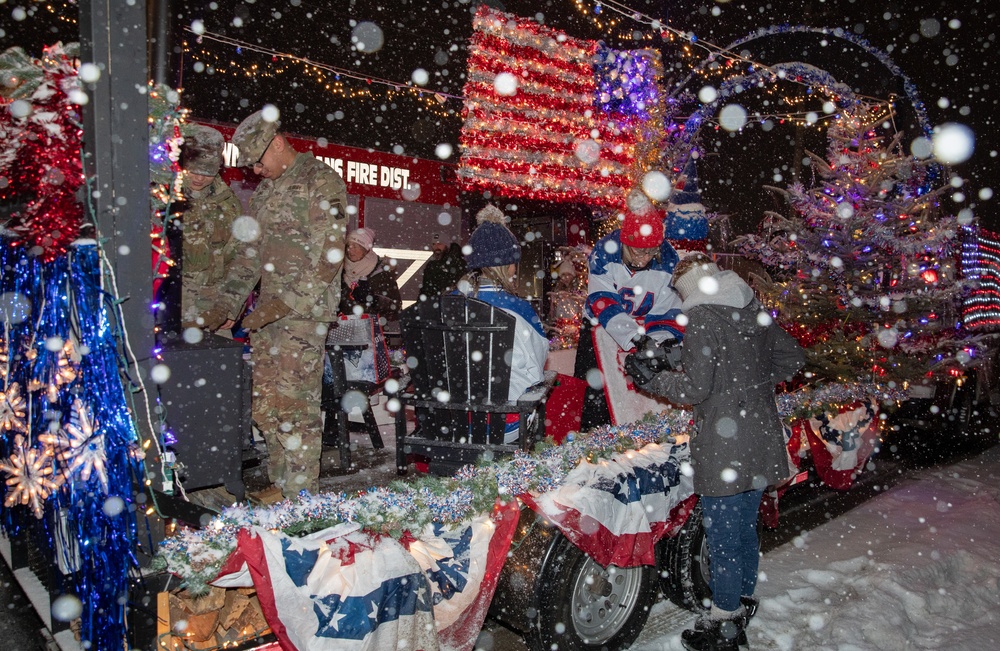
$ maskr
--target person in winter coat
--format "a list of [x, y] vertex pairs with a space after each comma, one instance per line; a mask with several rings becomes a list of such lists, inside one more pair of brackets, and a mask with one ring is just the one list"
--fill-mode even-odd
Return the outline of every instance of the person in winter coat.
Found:
[[197, 318], [218, 301], [218, 291], [228, 268], [247, 246], [233, 235], [233, 223], [242, 212], [242, 205], [232, 190], [219, 174], [224, 143], [223, 135], [215, 129], [200, 125], [191, 125], [182, 150], [180, 163], [185, 172], [183, 190], [189, 206], [183, 215], [182, 276], [182, 324], [186, 327], [197, 326]]
[[734, 650], [745, 641], [745, 626], [756, 610], [757, 601], [753, 596], [757, 579], [759, 548], [756, 529], [758, 511], [764, 489], [786, 478], [789, 466], [775, 396], [775, 385], [790, 379], [804, 364], [804, 353], [795, 340], [777, 325], [756, 299], [753, 290], [733, 271], [721, 271], [705, 254], [697, 253], [682, 260], [674, 270], [674, 285], [683, 300], [682, 309], [687, 318], [682, 354], [683, 371], [650, 374], [636, 355], [626, 359], [626, 368], [643, 390], [693, 408], [696, 432], [690, 440], [694, 489], [701, 499], [710, 558], [713, 600], [710, 612], [682, 635], [682, 643], [689, 650]]
[[666, 338], [682, 339], [684, 329], [676, 322], [681, 311], [680, 298], [670, 285], [674, 266], [678, 261], [678, 255], [664, 235], [664, 214], [656, 209], [641, 213], [627, 212], [622, 226], [597, 242], [589, 257], [588, 295], [586, 299], [574, 371], [574, 377], [588, 381], [580, 428], [585, 431], [597, 426], [610, 423], [611, 419], [603, 387], [595, 388], [591, 376], [598, 367], [593, 331], [602, 327], [622, 350], [629, 350], [651, 338], [658, 342]]
[[[539, 318], [529, 303], [518, 296], [515, 282], [521, 249], [518, 239], [505, 225], [505, 216], [500, 209], [492, 205], [488, 205], [476, 215], [478, 225], [468, 241], [465, 258], [470, 272], [459, 283], [458, 290], [471, 297], [497, 307], [514, 316], [516, 321], [511, 363], [511, 373], [508, 400], [516, 400], [530, 387], [542, 381], [549, 346]], [[518, 414], [510, 414], [507, 419], [504, 442], [511, 443], [518, 439]]]
[[456, 288], [458, 282], [467, 271], [466, 263], [460, 246], [456, 242], [448, 243], [437, 241], [433, 245], [433, 252], [424, 269], [420, 289], [420, 294], [429, 299]]
[[383, 328], [398, 321], [402, 302], [394, 265], [387, 259], [379, 257], [374, 251], [375, 232], [368, 228], [360, 228], [348, 233], [346, 240], [346, 255], [343, 274], [343, 286], [341, 292], [341, 313], [346, 315], [355, 314], [367, 314], [378, 317]]

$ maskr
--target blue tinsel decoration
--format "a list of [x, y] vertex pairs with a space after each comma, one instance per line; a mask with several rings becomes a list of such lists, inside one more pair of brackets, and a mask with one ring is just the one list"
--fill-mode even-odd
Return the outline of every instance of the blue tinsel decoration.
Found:
[[[2, 313], [6, 326], [0, 334], [9, 348], [11, 360], [8, 382], [16, 381], [24, 388], [31, 412], [30, 445], [40, 446], [40, 436], [57, 434], [72, 420], [74, 400], [85, 408], [95, 427], [85, 446], [104, 446], [103, 469], [107, 483], [107, 493], [96, 466], [85, 481], [79, 469], [69, 473], [73, 457], [56, 458], [57, 471], [68, 474], [61, 488], [45, 502], [44, 518], [36, 521], [29, 509], [17, 505], [2, 510], [1, 524], [7, 536], [45, 547], [57, 581], [56, 591], [80, 599], [80, 635], [90, 649], [122, 649], [125, 645], [129, 571], [138, 567], [135, 551], [137, 513], [132, 493], [143, 475], [136, 453], [138, 437], [127, 407], [118, 350], [118, 332], [112, 328], [113, 300], [101, 287], [101, 264], [97, 244], [89, 240], [76, 244], [67, 254], [45, 264], [4, 238], [0, 247]], [[12, 452], [13, 436], [0, 437], [0, 451], [7, 456]], [[67, 358], [64, 342], [72, 342], [80, 361]], [[31, 381], [36, 380], [36, 390], [28, 392]]]

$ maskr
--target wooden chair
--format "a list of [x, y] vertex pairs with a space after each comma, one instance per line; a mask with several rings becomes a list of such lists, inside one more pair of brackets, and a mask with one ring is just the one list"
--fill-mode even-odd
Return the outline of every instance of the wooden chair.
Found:
[[[401, 313], [401, 330], [412, 384], [398, 396], [402, 404], [395, 417], [397, 467], [400, 474], [406, 474], [408, 453], [427, 458], [431, 473], [446, 475], [490, 452], [496, 457], [512, 454], [517, 449], [528, 450], [544, 435], [544, 404], [555, 380], [555, 372], [547, 372], [545, 382], [530, 388], [517, 401], [508, 401], [510, 366], [515, 330], [515, 318], [501, 309], [463, 295], [444, 295], [412, 306]], [[503, 443], [507, 414], [518, 414], [519, 441], [511, 444]], [[417, 425], [412, 434], [406, 434], [406, 405], [415, 407]]]

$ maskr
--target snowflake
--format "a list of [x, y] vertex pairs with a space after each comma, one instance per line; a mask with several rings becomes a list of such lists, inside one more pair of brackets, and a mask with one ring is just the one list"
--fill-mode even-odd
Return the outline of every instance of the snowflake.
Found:
[[107, 460], [104, 434], [95, 434], [96, 425], [87, 406], [78, 399], [73, 402], [70, 420], [56, 435], [48, 434], [40, 436], [38, 440], [52, 445], [57, 451], [57, 459], [65, 464], [64, 473], [68, 478], [78, 472], [82, 481], [87, 482], [94, 473], [99, 480], [104, 492], [108, 492]]
[[45, 387], [48, 401], [57, 404], [59, 395], [59, 388], [64, 385], [68, 385], [74, 381], [78, 374], [77, 364], [79, 360], [79, 355], [75, 350], [72, 340], [67, 339], [55, 360], [54, 367], [46, 369], [44, 377], [33, 379], [29, 382], [29, 391], [33, 392]]
[[6, 341], [0, 339], [0, 379], [5, 383], [9, 373], [9, 368], [10, 362], [9, 353]]
[[24, 437], [19, 434], [14, 439], [14, 452], [6, 462], [0, 462], [0, 470], [9, 476], [6, 482], [8, 490], [4, 505], [10, 507], [18, 504], [30, 506], [36, 518], [42, 519], [44, 510], [44, 502], [61, 484], [53, 466], [54, 453], [51, 446], [43, 444], [42, 448], [27, 447]]
[[14, 382], [4, 391], [0, 391], [0, 430], [24, 431], [25, 427], [26, 401], [20, 394], [20, 387], [18, 383]]

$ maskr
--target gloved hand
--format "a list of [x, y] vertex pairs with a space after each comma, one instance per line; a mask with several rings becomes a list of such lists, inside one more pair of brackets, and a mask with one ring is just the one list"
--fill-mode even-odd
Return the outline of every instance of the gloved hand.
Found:
[[228, 310], [220, 305], [216, 305], [200, 316], [202, 323], [202, 327], [206, 330], [214, 332], [220, 328], [229, 318]]
[[681, 370], [681, 348], [678, 341], [672, 337], [659, 341], [644, 335], [635, 340], [636, 346], [634, 355], [651, 370], [655, 373], [668, 370]]
[[243, 319], [242, 323], [242, 327], [249, 331], [259, 330], [285, 316], [291, 312], [291, 308], [284, 304], [280, 299], [272, 298], [259, 304], [254, 310]]
[[637, 334], [632, 339], [632, 343], [636, 352], [643, 350], [654, 344], [653, 340], [647, 334]]
[[640, 357], [638, 352], [634, 352], [625, 357], [624, 364], [624, 368], [627, 374], [632, 377], [634, 383], [638, 386], [643, 386], [650, 382], [658, 372], [654, 370]]

